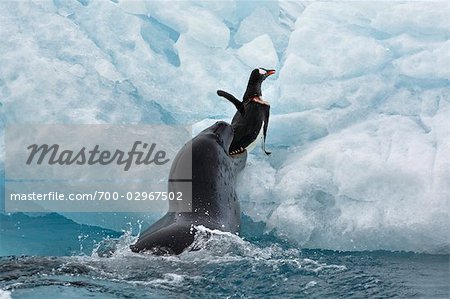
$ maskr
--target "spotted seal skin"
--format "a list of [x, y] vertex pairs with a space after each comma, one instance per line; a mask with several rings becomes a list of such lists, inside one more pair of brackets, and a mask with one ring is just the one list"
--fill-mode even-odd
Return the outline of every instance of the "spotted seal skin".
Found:
[[179, 254], [193, 243], [196, 231], [195, 226], [202, 225], [208, 228], [234, 233], [239, 233], [240, 227], [240, 204], [235, 190], [236, 176], [245, 166], [247, 156], [245, 152], [239, 155], [229, 156], [229, 148], [233, 139], [234, 133], [232, 126], [225, 122], [217, 122], [200, 133], [183, 147], [178, 153], [173, 162], [170, 173], [168, 188], [168, 192], [190, 192], [190, 184], [186, 184], [186, 171], [189, 167], [191, 156], [192, 158], [192, 212], [183, 212], [180, 208], [178, 201], [169, 201], [169, 211], [158, 221], [152, 225], [141, 234], [137, 242], [129, 247], [134, 252], [150, 251], [156, 254]]

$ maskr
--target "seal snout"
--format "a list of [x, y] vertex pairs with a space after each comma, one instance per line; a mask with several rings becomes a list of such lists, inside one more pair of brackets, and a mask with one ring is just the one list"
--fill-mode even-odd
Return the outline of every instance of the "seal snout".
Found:
[[226, 152], [228, 152], [230, 146], [234, 135], [234, 133], [233, 129], [231, 125], [223, 121], [220, 121], [216, 122], [214, 126], [215, 126], [213, 131], [216, 136], [218, 143], [222, 145]]

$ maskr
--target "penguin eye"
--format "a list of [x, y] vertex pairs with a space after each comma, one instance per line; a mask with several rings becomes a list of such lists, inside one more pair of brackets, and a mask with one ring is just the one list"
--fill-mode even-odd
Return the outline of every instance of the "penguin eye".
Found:
[[264, 75], [267, 73], [264, 69], [259, 68], [258, 71], [259, 69], [259, 74]]

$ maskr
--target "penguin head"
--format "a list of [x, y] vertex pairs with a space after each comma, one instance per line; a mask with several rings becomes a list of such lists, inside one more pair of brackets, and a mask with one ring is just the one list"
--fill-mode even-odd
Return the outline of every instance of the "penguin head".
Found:
[[253, 97], [262, 96], [261, 87], [262, 82], [268, 77], [273, 74], [275, 74], [275, 70], [272, 69], [258, 68], [256, 69], [255, 69], [251, 72], [246, 91], [244, 95], [244, 99], [243, 100], [245, 101]]
[[255, 69], [254, 71], [258, 71], [259, 74], [261, 78], [261, 82], [263, 81], [269, 76], [273, 74], [275, 74], [276, 71], [272, 69], [269, 70], [264, 68], [257, 68], [259, 69]]

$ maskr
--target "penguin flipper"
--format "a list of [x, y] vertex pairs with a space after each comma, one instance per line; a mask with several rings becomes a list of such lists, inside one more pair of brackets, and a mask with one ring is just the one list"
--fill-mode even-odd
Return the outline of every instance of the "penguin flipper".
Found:
[[266, 152], [265, 143], [267, 130], [269, 121], [270, 111], [270, 106], [267, 106], [267, 108], [265, 112], [264, 118], [263, 131], [263, 139], [262, 146], [263, 150], [266, 155], [270, 155], [272, 153], [267, 151]]
[[243, 103], [237, 99], [237, 98], [230, 94], [222, 90], [217, 90], [217, 94], [220, 96], [225, 98], [235, 105], [235, 106], [240, 113], [244, 115], [245, 113], [243, 105]]

